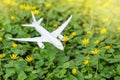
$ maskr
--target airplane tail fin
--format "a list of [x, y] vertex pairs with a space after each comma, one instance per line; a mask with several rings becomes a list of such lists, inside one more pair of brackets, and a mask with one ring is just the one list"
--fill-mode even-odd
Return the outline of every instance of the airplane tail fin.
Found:
[[[36, 20], [34, 15], [33, 12], [31, 12], [33, 20], [33, 22], [37, 22], [40, 24], [42, 22], [43, 18], [41, 18], [37, 21]], [[23, 24], [22, 26], [30, 27], [34, 27], [34, 25], [32, 24]]]
[[40, 24], [42, 22], [43, 18], [40, 18], [38, 21], [36, 20], [34, 15], [33, 12], [31, 12], [33, 20], [33, 22], [38, 22]]
[[34, 16], [33, 12], [31, 12], [32, 16], [34, 22], [36, 22], [35, 16]]

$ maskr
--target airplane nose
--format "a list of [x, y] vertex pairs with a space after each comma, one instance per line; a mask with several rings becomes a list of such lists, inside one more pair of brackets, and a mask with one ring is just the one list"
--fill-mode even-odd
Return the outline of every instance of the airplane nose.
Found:
[[61, 50], [64, 50], [64, 47], [63, 46], [59, 46], [60, 51]]
[[60, 50], [64, 50], [63, 46], [62, 48], [61, 46]]

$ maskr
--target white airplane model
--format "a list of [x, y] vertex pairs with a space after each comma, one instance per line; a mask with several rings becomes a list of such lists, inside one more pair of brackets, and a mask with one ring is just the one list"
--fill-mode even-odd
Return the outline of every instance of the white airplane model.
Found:
[[40, 25], [40, 23], [41, 23], [43, 19], [41, 17], [37, 22], [34, 15], [32, 12], [31, 12], [33, 20], [32, 24], [25, 24], [21, 26], [34, 27], [36, 30], [37, 31], [41, 34], [41, 37], [27, 38], [8, 38], [12, 40], [24, 41], [33, 42], [37, 42], [38, 46], [43, 49], [45, 47], [43, 43], [44, 42], [48, 42], [52, 44], [56, 47], [61, 50], [65, 49], [64, 48], [61, 42], [61, 41], [58, 40], [57, 37], [61, 40], [62, 40], [63, 42], [64, 38], [61, 34], [61, 33], [65, 28], [70, 21], [72, 17], [72, 15], [70, 16], [66, 22], [65, 22], [54, 31], [50, 33], [51, 32], [49, 32]]

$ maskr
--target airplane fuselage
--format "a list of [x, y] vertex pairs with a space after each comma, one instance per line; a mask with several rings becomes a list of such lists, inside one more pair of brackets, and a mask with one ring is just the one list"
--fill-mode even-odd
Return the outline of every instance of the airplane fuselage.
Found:
[[57, 38], [50, 34], [52, 33], [49, 32], [40, 25], [39, 24], [38, 22], [33, 22], [33, 24], [36, 30], [43, 36], [47, 38], [50, 42], [52, 44], [58, 48], [62, 50], [64, 49], [62, 44]]

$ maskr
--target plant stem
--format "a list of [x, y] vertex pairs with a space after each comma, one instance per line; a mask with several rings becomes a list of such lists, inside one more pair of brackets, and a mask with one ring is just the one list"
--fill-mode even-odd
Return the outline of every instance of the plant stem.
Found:
[[115, 56], [113, 52], [112, 53], [114, 59], [115, 57]]
[[[2, 73], [2, 69], [1, 60], [0, 58], [0, 73]], [[0, 80], [2, 80], [1, 75], [0, 76]]]
[[98, 63], [97, 61], [96, 70], [94, 78], [97, 76], [98, 67]]

